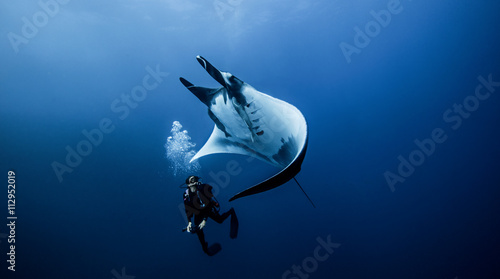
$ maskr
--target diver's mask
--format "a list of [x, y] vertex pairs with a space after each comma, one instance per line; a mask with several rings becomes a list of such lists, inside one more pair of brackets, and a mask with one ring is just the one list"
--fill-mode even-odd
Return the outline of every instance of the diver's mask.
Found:
[[186, 183], [189, 188], [191, 187], [195, 187], [201, 184], [200, 179], [199, 177], [195, 176], [191, 176], [186, 179]]

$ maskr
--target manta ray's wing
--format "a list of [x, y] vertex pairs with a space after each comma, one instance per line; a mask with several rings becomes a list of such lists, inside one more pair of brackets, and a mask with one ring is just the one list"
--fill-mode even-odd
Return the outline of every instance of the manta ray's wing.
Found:
[[253, 186], [231, 197], [230, 201], [243, 197], [266, 191], [277, 187], [287, 182], [296, 176], [299, 172], [306, 153], [308, 140], [308, 130], [306, 120], [298, 109], [288, 103], [259, 92], [254, 98], [255, 102], [260, 103], [259, 113], [261, 114], [263, 124], [259, 127], [261, 134], [255, 142], [248, 143], [251, 148], [266, 155], [265, 161], [279, 167], [281, 169], [278, 173], [264, 181]]
[[262, 192], [275, 188], [287, 182], [296, 176], [300, 172], [302, 163], [306, 154], [308, 137], [306, 136], [305, 142], [302, 147], [299, 151], [297, 155], [288, 166], [283, 169], [278, 173], [270, 178], [247, 189], [243, 191], [238, 193], [228, 200], [231, 201], [243, 197], [256, 194]]
[[225, 133], [217, 126], [216, 124], [210, 137], [203, 147], [197, 152], [190, 162], [198, 159], [201, 157], [212, 154], [221, 153], [228, 153], [237, 154], [255, 157], [260, 159], [266, 161], [265, 156], [256, 152], [246, 145], [242, 144], [230, 137], [226, 137]]

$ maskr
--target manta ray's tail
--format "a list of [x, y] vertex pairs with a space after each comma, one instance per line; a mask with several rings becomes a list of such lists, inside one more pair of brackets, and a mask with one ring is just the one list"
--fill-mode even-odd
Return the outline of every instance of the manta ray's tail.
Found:
[[304, 190], [300, 184], [295, 177], [293, 178], [304, 194], [310, 202], [314, 208], [316, 208], [315, 204], [313, 202]]

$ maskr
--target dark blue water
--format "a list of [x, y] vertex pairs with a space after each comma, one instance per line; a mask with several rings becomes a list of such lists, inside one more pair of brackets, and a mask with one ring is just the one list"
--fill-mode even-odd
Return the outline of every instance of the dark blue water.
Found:
[[[500, 106], [499, 4], [495, 1], [297, 1], [132, 1], [92, 2], [43, 0], [39, 3], [27, 1], [0, 4], [1, 55], [0, 82], [1, 174], [4, 178], [4, 189], [1, 194], [0, 261], [1, 278], [195, 278], [500, 278], [499, 140]], [[186, 177], [172, 175], [164, 148], [173, 121], [180, 121], [199, 149], [209, 137], [214, 125], [203, 104], [178, 82], [180, 75], [200, 86], [219, 86], [196, 62], [195, 55], [202, 55], [221, 70], [230, 72], [262, 91], [297, 106], [306, 117], [309, 127], [309, 147], [298, 179], [318, 208], [314, 209], [293, 181], [267, 192], [228, 203], [230, 196], [272, 175], [277, 170], [263, 162], [236, 155], [213, 155], [200, 159], [202, 178], [216, 187], [223, 211], [235, 207], [241, 226], [237, 240], [229, 239], [229, 221], [221, 225], [209, 220], [205, 232], [208, 242], [220, 242], [223, 251], [211, 258], [203, 253], [196, 237], [180, 231], [186, 225], [180, 208], [183, 191], [177, 187]], [[15, 171], [15, 272], [8, 270], [9, 239], [7, 201], [7, 171]], [[238, 174], [226, 176], [228, 163], [237, 165]], [[149, 74], [147, 91], [137, 89]], [[85, 155], [78, 158], [71, 150]]]

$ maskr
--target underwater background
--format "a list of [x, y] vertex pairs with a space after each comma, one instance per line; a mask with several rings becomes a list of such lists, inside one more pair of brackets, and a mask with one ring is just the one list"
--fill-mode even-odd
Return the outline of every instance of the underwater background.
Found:
[[[313, 1], [300, 0], [278, 1], [220, 0], [210, 1], [152, 0], [97, 1], [43, 0], [0, 2], [0, 163], [4, 184], [0, 193], [0, 278], [363, 278], [500, 278], [500, 176], [498, 160], [500, 156], [500, 54], [500, 1], [475, 1], [363, 0]], [[230, 72], [260, 91], [298, 107], [308, 122], [309, 144], [301, 172], [295, 177], [316, 205], [314, 209], [293, 180], [270, 191], [229, 202], [230, 196], [275, 174], [278, 170], [263, 162], [238, 155], [220, 154], [200, 158], [198, 166], [186, 165], [183, 155], [201, 149], [215, 127], [204, 105], [178, 81], [181, 76], [199, 86], [220, 87], [194, 59], [200, 54], [220, 70]], [[236, 240], [229, 239], [229, 220], [220, 225], [209, 220], [204, 232], [209, 243], [220, 242], [223, 250], [211, 258], [204, 254], [195, 235], [180, 232], [186, 225], [179, 186], [191, 172], [199, 175], [213, 187], [224, 211], [234, 206], [239, 218], [239, 234]], [[15, 231], [11, 231], [8, 207], [8, 171], [15, 175]], [[11, 254], [11, 239], [15, 238], [15, 272], [9, 270]], [[169, 159], [165, 148], [178, 148]], [[185, 135], [168, 144], [168, 136]], [[183, 127], [171, 131], [175, 120]]]

